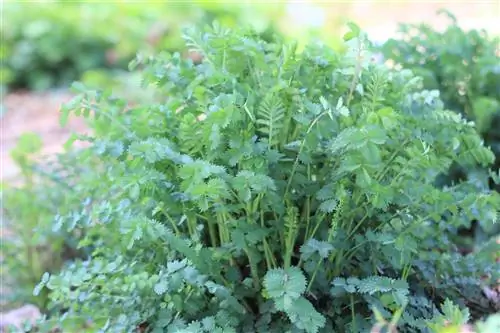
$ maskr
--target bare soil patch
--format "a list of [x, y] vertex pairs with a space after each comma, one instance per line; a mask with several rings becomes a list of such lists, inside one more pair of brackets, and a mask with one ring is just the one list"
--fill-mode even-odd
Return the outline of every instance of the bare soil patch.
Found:
[[71, 99], [72, 95], [66, 92], [45, 92], [41, 93], [25, 92], [16, 92], [5, 95], [2, 102], [3, 112], [1, 123], [1, 163], [2, 167], [1, 176], [2, 180], [15, 178], [19, 170], [10, 156], [10, 150], [15, 147], [19, 138], [23, 133], [30, 132], [35, 133], [41, 136], [43, 143], [42, 155], [51, 154], [62, 151], [62, 146], [74, 131], [80, 131], [86, 128], [82, 118], [71, 118], [69, 122], [64, 128], [60, 126], [59, 119], [61, 105]]

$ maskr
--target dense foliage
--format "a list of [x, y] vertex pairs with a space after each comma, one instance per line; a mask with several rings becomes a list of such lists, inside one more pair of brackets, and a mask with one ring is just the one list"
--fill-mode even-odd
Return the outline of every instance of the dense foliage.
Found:
[[[73, 195], [72, 187], [79, 177], [78, 173], [85, 171], [76, 166], [72, 154], [63, 154], [51, 160], [43, 159], [39, 153], [43, 143], [38, 136], [27, 132], [21, 137], [17, 146], [10, 152], [21, 171], [19, 181], [14, 184], [2, 183], [2, 268], [1, 272], [2, 286], [2, 305], [19, 306], [28, 303], [37, 305], [42, 311], [46, 309], [48, 300], [46, 291], [39, 295], [33, 295], [33, 289], [38, 283], [41, 276], [46, 272], [55, 273], [59, 272], [65, 261], [70, 261], [86, 254], [77, 248], [78, 242], [82, 236], [82, 230], [52, 230], [53, 222], [55, 214], [62, 209], [69, 209], [79, 206], [80, 202], [79, 198]], [[70, 169], [64, 166], [71, 165]]]
[[[485, 30], [474, 30], [466, 31], [461, 28], [453, 14], [444, 11], [452, 22], [444, 31], [438, 31], [426, 24], [401, 24], [401, 37], [387, 41], [382, 48], [385, 57], [423, 77], [423, 81], [425, 89], [438, 89], [446, 108], [457, 112], [475, 122], [477, 130], [496, 156], [492, 169], [495, 174], [490, 174], [490, 169], [478, 165], [465, 167], [458, 164], [454, 165], [448, 173], [440, 178], [440, 182], [447, 184], [458, 182], [464, 178], [475, 183], [478, 188], [493, 188], [500, 192], [500, 186], [496, 185], [494, 178], [498, 179], [500, 164], [500, 55], [498, 52], [500, 37], [490, 37]], [[474, 223], [471, 228], [465, 228], [460, 232], [463, 251], [468, 251], [478, 243], [483, 243], [487, 238], [500, 236], [500, 225], [491, 230], [483, 230], [480, 224]], [[473, 237], [463, 237], [468, 235]]]
[[[500, 57], [498, 49], [500, 37], [489, 36], [485, 30], [476, 30], [464, 31], [458, 24], [457, 20], [452, 14], [447, 12], [452, 22], [443, 32], [438, 31], [426, 24], [402, 24], [400, 29], [402, 37], [388, 40], [382, 48], [385, 57], [413, 71], [424, 79], [424, 88], [429, 89], [438, 89], [446, 108], [456, 111], [475, 122], [478, 130], [497, 157], [494, 167], [497, 171], [500, 166]], [[457, 168], [450, 176], [454, 182], [464, 177], [476, 178], [480, 186], [493, 186], [493, 179], [488, 185], [488, 177], [487, 170]]]
[[457, 325], [495, 310], [480, 289], [497, 281], [500, 270], [494, 256], [499, 246], [492, 239], [465, 256], [453, 249], [458, 228], [477, 220], [486, 231], [493, 228], [498, 219], [500, 195], [469, 180], [444, 186], [435, 181], [453, 165], [492, 167], [494, 153], [482, 143], [473, 124], [445, 108], [437, 90], [422, 90], [422, 80], [408, 70], [397, 71], [370, 61], [369, 43], [354, 24], [346, 36], [348, 51], [340, 54], [320, 44], [311, 44], [299, 53], [294, 43], [266, 42], [247, 29], [231, 30], [217, 24], [202, 30], [190, 29], [183, 35], [187, 46], [204, 56], [198, 65], [176, 53], [134, 61], [143, 68], [144, 84], [152, 85], [164, 97], [160, 102], [131, 105], [105, 91], [88, 90], [81, 83], [73, 86], [81, 93], [64, 108], [63, 122], [70, 112], [87, 117], [94, 133], [78, 137], [91, 145], [78, 153], [78, 168], [88, 168], [71, 192], [83, 202], [75, 210], [63, 204], [55, 219], [54, 230], [85, 230], [79, 246], [93, 254], [68, 264], [60, 274], [45, 274], [34, 292], [50, 291], [51, 311], [63, 313], [45, 323], [65, 325], [88, 321], [107, 332], [261, 332], [365, 332], [375, 325], [397, 326], [400, 332], [428, 332], [433, 327], [443, 327], [446, 318]]
[[128, 63], [138, 51], [150, 52], [156, 50], [179, 51], [184, 45], [179, 37], [181, 27], [188, 22], [210, 22], [214, 19], [220, 20], [231, 26], [244, 22], [251, 22], [266, 37], [274, 30], [269, 17], [280, 10], [280, 6], [271, 6], [264, 11], [258, 6], [254, 6], [252, 11], [246, 10], [245, 5], [230, 5], [213, 2], [205, 3], [195, 6], [164, 2], [155, 2], [148, 5], [118, 2], [99, 3], [87, 1], [70, 2], [62, 1], [43, 1], [34, 3], [18, 3], [10, 2], [4, 5], [4, 23], [2, 27], [2, 83], [12, 89], [23, 88], [39, 90], [55, 87], [64, 87], [77, 80], [89, 69], [126, 69]]

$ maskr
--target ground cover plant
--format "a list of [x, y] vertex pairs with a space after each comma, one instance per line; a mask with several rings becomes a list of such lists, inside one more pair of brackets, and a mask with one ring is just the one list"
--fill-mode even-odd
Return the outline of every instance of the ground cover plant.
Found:
[[[400, 24], [401, 37], [388, 40], [382, 48], [385, 57], [413, 71], [424, 78], [424, 88], [429, 89], [438, 89], [446, 108], [460, 113], [475, 122], [478, 130], [497, 157], [494, 167], [498, 170], [500, 163], [500, 110], [500, 72], [498, 47], [500, 40], [499, 36], [492, 36], [483, 30], [464, 30], [453, 15], [445, 11], [452, 23], [442, 32], [435, 29], [425, 24]], [[455, 174], [451, 175], [455, 180], [465, 177], [466, 170], [456, 170]], [[494, 185], [492, 180], [489, 185], [486, 174], [486, 182], [482, 186]]]
[[[443, 31], [439, 31], [426, 24], [402, 24], [400, 37], [391, 39], [385, 43], [381, 49], [385, 57], [423, 77], [425, 89], [438, 89], [446, 108], [457, 112], [476, 123], [477, 130], [496, 156], [492, 169], [495, 174], [491, 174], [489, 168], [483, 168], [479, 165], [472, 167], [454, 166], [449, 173], [440, 178], [442, 183], [456, 182], [466, 178], [472, 181], [480, 188], [493, 188], [500, 192], [500, 187], [497, 185], [500, 165], [500, 57], [498, 50], [500, 37], [488, 35], [485, 30], [463, 30], [454, 16], [448, 12], [442, 10], [439, 14], [446, 14], [452, 23]], [[461, 231], [462, 248], [466, 251], [488, 238], [500, 236], [500, 227], [486, 231], [478, 224], [474, 223], [473, 228]], [[468, 233], [471, 237], [465, 237]]]
[[492, 167], [495, 155], [483, 144], [474, 125], [455, 112], [446, 110], [437, 90], [422, 90], [422, 79], [408, 70], [397, 71], [371, 61], [368, 40], [354, 23], [345, 38], [347, 51], [340, 54], [317, 42], [298, 53], [294, 42], [267, 42], [248, 29], [229, 29], [216, 23], [208, 27], [185, 31], [185, 45], [203, 56], [201, 64], [171, 52], [135, 61], [132, 66], [141, 66], [144, 82], [164, 95], [164, 101], [131, 105], [107, 91], [90, 90], [80, 83], [73, 86], [80, 94], [64, 108], [63, 119], [73, 113], [87, 117], [93, 133], [76, 137], [91, 144], [79, 154], [77, 165], [92, 168], [73, 191], [84, 202], [74, 210], [63, 206], [56, 216], [54, 230], [86, 229], [79, 245], [92, 255], [68, 263], [60, 274], [44, 274], [34, 294], [48, 290], [52, 315], [40, 327], [80, 325], [90, 320], [93, 328], [110, 332], [365, 332], [375, 327], [408, 332], [427, 332], [446, 326], [446, 320], [457, 326], [495, 311], [495, 305], [482, 295], [482, 287], [497, 283], [499, 267], [494, 258], [499, 245], [491, 239], [466, 256], [453, 249], [458, 228], [477, 220], [486, 231], [493, 228], [498, 219], [500, 195], [488, 188], [479, 188], [470, 180], [444, 186], [435, 180], [453, 165]]

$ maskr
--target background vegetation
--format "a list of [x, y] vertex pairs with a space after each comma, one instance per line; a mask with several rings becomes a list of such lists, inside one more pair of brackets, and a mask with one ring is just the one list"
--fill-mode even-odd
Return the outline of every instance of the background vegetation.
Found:
[[3, 35], [4, 45], [2, 56], [4, 60], [3, 80], [11, 89], [24, 88], [41, 90], [53, 87], [67, 86], [73, 81], [81, 78], [82, 74], [88, 70], [111, 69], [126, 70], [128, 64], [135, 56], [137, 52], [154, 52], [160, 50], [181, 50], [183, 46], [180, 37], [180, 29], [189, 22], [209, 23], [216, 18], [227, 25], [246, 24], [250, 21], [261, 33], [266, 34], [273, 30], [273, 24], [270, 20], [271, 15], [279, 12], [280, 6], [261, 6], [250, 7], [236, 3], [227, 5], [211, 2], [203, 2], [195, 6], [174, 2], [154, 2], [145, 6], [139, 3], [111, 2], [105, 3], [52, 1], [50, 2], [35, 2], [28, 5], [21, 3], [9, 3], [5, 5], [5, 19]]
[[[441, 184], [450, 184], [465, 180], [473, 181], [478, 189], [493, 189], [500, 191], [495, 182], [499, 175], [500, 159], [500, 87], [499, 36], [493, 36], [484, 30], [464, 30], [459, 26], [456, 18], [450, 13], [445, 13], [449, 18], [450, 25], [443, 31], [438, 31], [426, 24], [401, 24], [401, 37], [388, 40], [381, 49], [385, 57], [394, 64], [410, 69], [415, 73], [423, 78], [424, 88], [438, 90], [446, 108], [455, 111], [475, 123], [479, 132], [487, 145], [492, 149], [496, 156], [495, 161], [491, 169], [485, 169], [478, 166], [470, 166], [466, 168], [454, 165], [447, 175], [440, 178]], [[475, 222], [473, 226], [469, 231], [475, 235], [478, 242], [482, 242], [488, 237], [499, 234], [500, 230], [499, 226], [485, 233]], [[466, 248], [473, 244], [464, 244]]]

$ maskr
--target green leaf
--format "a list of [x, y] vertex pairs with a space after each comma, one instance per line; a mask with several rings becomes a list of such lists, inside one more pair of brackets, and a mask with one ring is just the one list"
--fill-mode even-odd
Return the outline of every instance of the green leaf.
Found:
[[321, 212], [329, 213], [333, 212], [336, 208], [338, 203], [337, 200], [333, 199], [328, 199], [330, 200], [322, 201], [318, 208]]
[[256, 123], [257, 123], [259, 132], [267, 136], [268, 141], [270, 145], [274, 145], [281, 141], [281, 138], [279, 136], [280, 132], [284, 125], [284, 120], [285, 110], [282, 103], [277, 95], [271, 93], [266, 95], [263, 101], [262, 101], [258, 110]]
[[296, 300], [305, 291], [306, 287], [306, 278], [298, 267], [291, 267], [287, 269], [272, 269], [267, 272], [264, 278], [264, 286], [269, 296], [273, 298], [278, 298], [284, 296], [286, 296]]
[[139, 184], [132, 184], [130, 187], [129, 192], [130, 198], [133, 200], [137, 200], [139, 198], [140, 192], [140, 188]]
[[89, 90], [88, 89], [83, 83], [79, 81], [76, 81], [72, 83], [70, 88], [71, 88], [72, 91], [76, 93], [85, 93]]
[[314, 309], [313, 305], [306, 299], [302, 297], [291, 302], [285, 303], [284, 311], [286, 312], [290, 320], [296, 327], [309, 333], [315, 333], [319, 332], [319, 329], [325, 326], [326, 322], [326, 318]]
[[381, 157], [380, 150], [377, 145], [371, 142], [370, 142], [365, 146], [360, 148], [360, 151], [365, 159], [365, 161], [369, 164], [373, 166], [377, 166], [381, 164], [382, 160]]
[[343, 39], [344, 41], [348, 41], [354, 38], [360, 37], [359, 36], [361, 31], [359, 27], [359, 26], [352, 22], [348, 22], [347, 25], [350, 29], [350, 31], [345, 34], [344, 33]]
[[154, 292], [158, 295], [162, 295], [167, 292], [168, 288], [168, 281], [166, 280], [162, 280], [160, 281], [154, 285]]
[[[350, 127], [345, 129], [331, 142], [330, 147], [331, 153], [335, 154], [344, 150], [358, 149], [365, 145], [367, 141], [367, 137], [364, 131], [354, 128]], [[374, 136], [378, 135], [373, 130], [372, 135]], [[374, 139], [377, 140], [376, 136]]]
[[356, 184], [362, 188], [368, 188], [372, 183], [372, 179], [365, 168], [360, 168], [362, 169], [357, 170], [356, 175]]
[[305, 244], [301, 246], [300, 251], [302, 255], [302, 256], [306, 261], [313, 253], [318, 253], [320, 257], [324, 259], [328, 257], [333, 250], [335, 248], [331, 244], [323, 241], [319, 241], [315, 239], [309, 239]]

